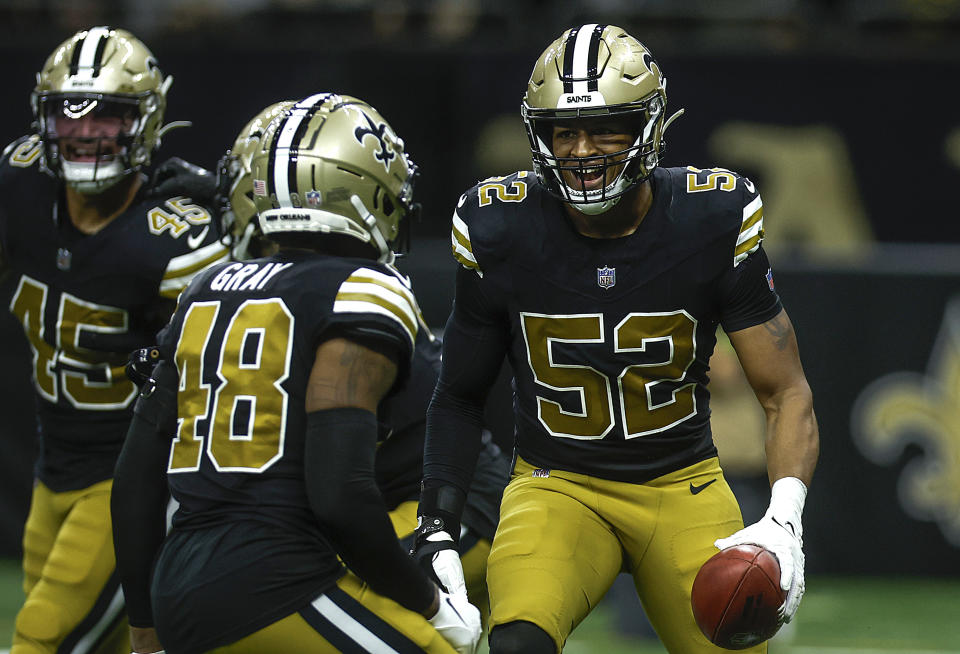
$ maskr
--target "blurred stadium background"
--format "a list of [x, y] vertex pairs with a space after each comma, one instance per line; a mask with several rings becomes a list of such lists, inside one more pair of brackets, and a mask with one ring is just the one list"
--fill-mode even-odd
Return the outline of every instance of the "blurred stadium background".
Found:
[[[960, 116], [950, 93], [960, 78], [960, 0], [527, 0], [149, 0], [0, 0], [0, 71], [5, 87], [0, 139], [7, 143], [30, 129], [29, 96], [35, 73], [55, 46], [79, 28], [102, 24], [129, 28], [151, 47], [165, 72], [174, 76], [166, 119], [193, 121], [193, 128], [170, 132], [161, 151], [212, 168], [248, 118], [273, 101], [330, 89], [362, 97], [383, 112], [403, 138], [423, 173], [417, 192], [425, 210], [404, 268], [410, 273], [429, 323], [440, 328], [451, 303], [453, 266], [447, 243], [449, 216], [460, 193], [479, 178], [530, 167], [518, 108], [533, 60], [548, 43], [573, 23], [606, 22], [623, 26], [651, 47], [668, 78], [669, 106], [688, 110], [669, 130], [666, 165], [722, 166], [748, 174], [763, 192], [768, 240], [777, 286], [796, 326], [821, 425], [822, 456], [805, 517], [808, 595], [796, 621], [773, 642], [772, 654], [960, 653], [960, 389], [960, 223], [955, 195], [960, 182]], [[11, 315], [0, 315], [0, 444], [0, 647], [5, 647], [20, 598], [18, 563], [35, 449], [28, 347]], [[714, 366], [715, 430], [721, 455], [749, 522], [766, 507], [758, 414], [723, 347]], [[628, 585], [621, 578], [597, 613], [574, 633], [568, 652], [663, 652], [648, 635]], [[499, 442], [511, 439], [503, 379], [488, 410]]]

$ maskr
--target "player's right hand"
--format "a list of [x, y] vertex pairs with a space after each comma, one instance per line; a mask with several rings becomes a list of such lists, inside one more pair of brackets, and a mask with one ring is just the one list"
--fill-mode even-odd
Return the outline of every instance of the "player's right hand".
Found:
[[475, 654], [482, 634], [482, 628], [479, 610], [469, 603], [466, 592], [447, 593], [440, 589], [439, 594], [439, 608], [437, 612], [429, 621], [443, 638], [460, 654]]

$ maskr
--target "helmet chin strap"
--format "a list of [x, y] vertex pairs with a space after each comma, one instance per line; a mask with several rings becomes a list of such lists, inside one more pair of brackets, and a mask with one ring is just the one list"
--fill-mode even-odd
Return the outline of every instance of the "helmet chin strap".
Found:
[[369, 212], [358, 196], [351, 195], [350, 201], [367, 227], [372, 239], [373, 243], [379, 254], [378, 261], [389, 264], [394, 263], [395, 255], [381, 233], [376, 221], [376, 217]]
[[588, 215], [598, 215], [604, 213], [612, 208], [616, 205], [622, 196], [617, 196], [617, 197], [607, 200], [595, 202], [581, 203], [571, 203], [572, 206], [582, 213]]

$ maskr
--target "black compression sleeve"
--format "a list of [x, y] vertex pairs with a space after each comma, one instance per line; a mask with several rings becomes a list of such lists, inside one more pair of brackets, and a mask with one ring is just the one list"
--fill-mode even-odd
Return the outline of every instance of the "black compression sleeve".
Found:
[[149, 627], [153, 625], [150, 596], [150, 582], [155, 558], [165, 536], [168, 495], [166, 480], [166, 469], [171, 440], [176, 428], [177, 408], [176, 401], [177, 369], [169, 362], [161, 362], [152, 373], [156, 384], [151, 394], [138, 398], [125, 442], [116, 466], [111, 498], [113, 533], [118, 572], [123, 588], [130, 625], [136, 627]]
[[502, 311], [490, 308], [475, 273], [461, 270], [458, 274], [456, 303], [444, 331], [441, 373], [428, 411], [424, 453], [424, 477], [419, 514], [442, 517], [447, 524], [459, 524], [464, 499], [468, 492], [481, 445], [483, 411], [487, 396], [499, 373], [508, 345], [508, 324]]
[[376, 592], [389, 598], [420, 614], [432, 604], [436, 589], [415, 562], [400, 545], [388, 516], [387, 509], [375, 481], [374, 469], [377, 435], [377, 420], [372, 412], [358, 408], [335, 408], [308, 413], [305, 452], [305, 480], [311, 507], [343, 561]]

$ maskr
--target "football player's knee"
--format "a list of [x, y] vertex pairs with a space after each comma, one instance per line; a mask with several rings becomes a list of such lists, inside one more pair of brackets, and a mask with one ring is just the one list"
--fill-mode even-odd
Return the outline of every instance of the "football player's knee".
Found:
[[552, 638], [540, 627], [530, 622], [522, 621], [516, 621], [497, 626], [490, 632], [489, 641], [491, 654], [556, 654], [557, 647]]
[[62, 611], [48, 599], [42, 598], [33, 598], [26, 601], [17, 615], [15, 623], [16, 637], [29, 643], [56, 645], [65, 635], [62, 631], [63, 626], [60, 619]]

